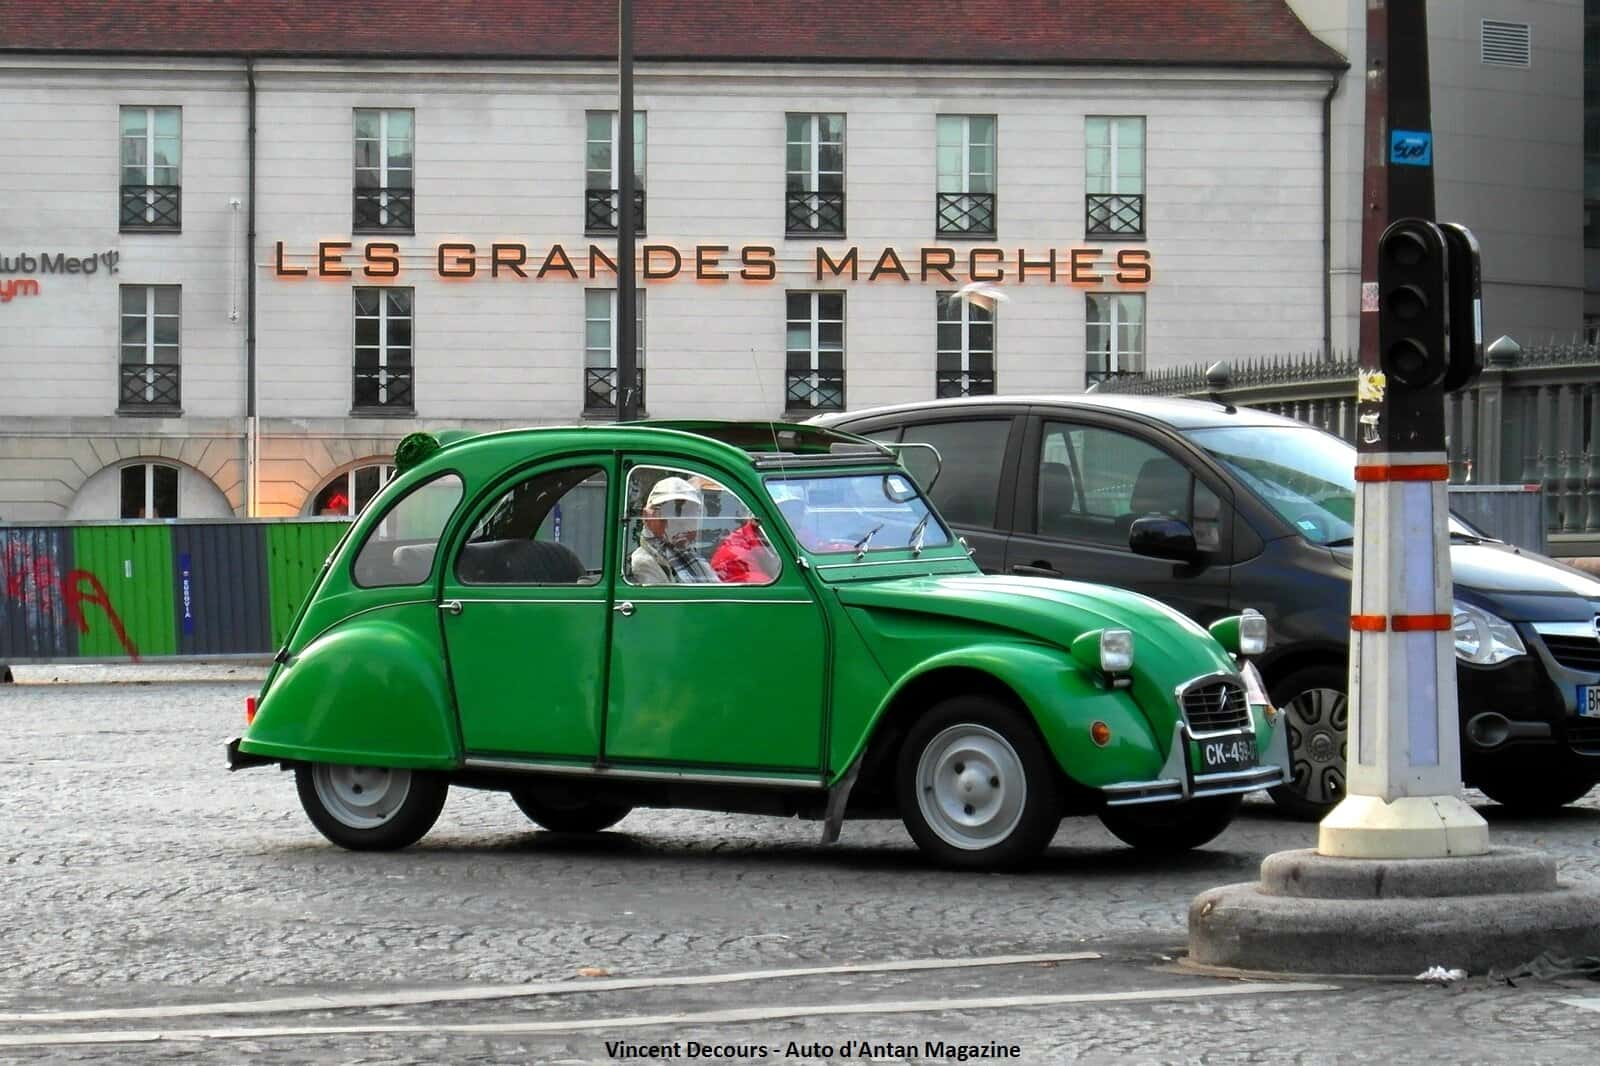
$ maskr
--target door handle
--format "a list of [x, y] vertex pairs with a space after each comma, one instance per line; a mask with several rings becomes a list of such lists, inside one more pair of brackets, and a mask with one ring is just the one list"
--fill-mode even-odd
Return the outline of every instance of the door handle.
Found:
[[439, 610], [455, 615], [460, 615], [463, 609], [461, 601], [453, 599], [441, 602], [438, 606]]
[[1015, 565], [1011, 567], [1011, 573], [1022, 576], [1033, 576], [1059, 578], [1063, 576], [1062, 572], [1049, 566], [1044, 561], [1037, 561], [1032, 565]]
[[635, 611], [635, 605], [630, 601], [624, 600], [614, 606], [612, 610], [626, 617], [631, 616]]

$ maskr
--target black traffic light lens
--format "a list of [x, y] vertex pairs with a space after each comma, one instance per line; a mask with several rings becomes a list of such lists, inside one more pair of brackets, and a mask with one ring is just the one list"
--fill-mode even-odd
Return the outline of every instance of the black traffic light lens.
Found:
[[1416, 285], [1403, 285], [1390, 290], [1385, 299], [1389, 311], [1397, 319], [1404, 321], [1413, 321], [1425, 314], [1428, 308], [1428, 300], [1426, 294]]
[[1390, 345], [1384, 352], [1383, 365], [1386, 374], [1401, 386], [1416, 389], [1427, 388], [1437, 381], [1443, 371], [1442, 360], [1434, 360], [1427, 349], [1418, 340], [1407, 338]]
[[1429, 251], [1423, 239], [1416, 233], [1403, 231], [1389, 235], [1389, 239], [1384, 244], [1384, 251], [1393, 263], [1400, 266], [1413, 267], [1422, 263], [1428, 257]]

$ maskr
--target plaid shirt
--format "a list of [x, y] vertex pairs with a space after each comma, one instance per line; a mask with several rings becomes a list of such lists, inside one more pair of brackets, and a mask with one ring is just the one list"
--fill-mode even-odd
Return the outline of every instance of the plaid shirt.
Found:
[[633, 583], [644, 585], [670, 583], [718, 583], [720, 579], [707, 561], [694, 552], [655, 537], [647, 529], [641, 532], [639, 547], [629, 557]]

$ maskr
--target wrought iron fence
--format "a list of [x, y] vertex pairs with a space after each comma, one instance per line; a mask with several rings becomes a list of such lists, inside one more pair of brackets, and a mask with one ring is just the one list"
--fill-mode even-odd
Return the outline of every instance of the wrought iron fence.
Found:
[[791, 190], [787, 192], [786, 223], [786, 232], [792, 234], [825, 234], [842, 235], [845, 231], [845, 192], [812, 192]]
[[[586, 189], [585, 194], [585, 234], [616, 234], [619, 225], [618, 206], [620, 191], [615, 189]], [[636, 233], [643, 234], [646, 228], [646, 199], [645, 190], [641, 188], [634, 191], [634, 220]]]
[[1109, 382], [1136, 381], [1144, 378], [1145, 374], [1144, 370], [1124, 369], [1109, 370], [1103, 369], [1086, 369], [1085, 378], [1086, 387], [1100, 385]]
[[1145, 226], [1144, 211], [1144, 196], [1140, 194], [1086, 194], [1086, 209], [1085, 236], [1135, 237], [1144, 235]]
[[832, 411], [844, 409], [844, 370], [797, 370], [786, 372], [786, 410], [791, 412]]
[[119, 408], [124, 409], [178, 409], [180, 405], [181, 364], [167, 364], [141, 363], [137, 364], [121, 364], [120, 369]]
[[352, 408], [356, 410], [371, 411], [393, 410], [407, 412], [414, 408], [414, 372], [412, 367], [358, 367], [353, 370]]
[[[1600, 554], [1600, 344], [1572, 343], [1523, 348], [1504, 337], [1490, 346], [1484, 372], [1470, 388], [1446, 396], [1446, 429], [1452, 484], [1538, 484], [1543, 491], [1550, 551], [1560, 555]], [[1198, 365], [1154, 371], [1140, 380], [1118, 379], [1099, 384], [1099, 392], [1200, 398], [1212, 396], [1232, 404], [1263, 409], [1315, 425], [1355, 442], [1358, 430], [1355, 394], [1358, 360], [1352, 352], [1328, 357], [1316, 354], [1245, 359], [1214, 364], [1214, 370]]]
[[415, 190], [410, 188], [358, 188], [353, 190], [353, 217], [352, 224], [354, 232], [414, 232]]
[[181, 187], [176, 185], [122, 185], [121, 190], [120, 229], [125, 230], [178, 230], [181, 226]]
[[936, 193], [936, 232], [941, 235], [994, 237], [995, 231], [996, 196], [992, 193]]
[[[617, 386], [618, 380], [618, 369], [614, 368], [586, 368], [585, 375], [584, 408], [586, 413], [608, 413], [615, 414], [618, 408]], [[645, 367], [636, 367], [635, 376], [637, 394], [634, 409], [639, 412], [645, 409]]]
[[982, 374], [968, 371], [936, 371], [936, 398], [945, 398], [984, 395], [993, 395], [995, 391], [995, 377], [993, 373]]

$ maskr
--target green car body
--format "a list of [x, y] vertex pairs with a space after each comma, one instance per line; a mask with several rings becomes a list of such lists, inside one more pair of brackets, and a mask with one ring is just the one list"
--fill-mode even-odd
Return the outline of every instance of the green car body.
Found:
[[[1161, 827], [1183, 826], [1185, 812], [1211, 806], [1209, 839], [1232, 816], [1230, 802], [1282, 780], [1288, 763], [1273, 712], [1229, 651], [1238, 651], [1238, 618], [1216, 624], [1223, 641], [1155, 600], [1121, 589], [1040, 578], [983, 575], [883, 446], [814, 426], [684, 422], [539, 429], [407, 441], [425, 454], [403, 469], [356, 519], [325, 565], [269, 673], [245, 733], [228, 745], [232, 768], [276, 762], [301, 773], [301, 797], [324, 833], [349, 847], [398, 847], [422, 835], [385, 824], [410, 799], [385, 800], [396, 810], [364, 806], [380, 788], [428, 781], [440, 804], [447, 783], [505, 790], [547, 828], [601, 828], [636, 804], [799, 814], [825, 819], [830, 835], [844, 816], [917, 815], [916, 779], [923, 779], [923, 811], [944, 825], [938, 856], [964, 866], [1014, 862], [1048, 841], [1054, 823], [1033, 829], [1034, 839], [961, 826], [976, 814], [956, 790], [973, 788], [999, 812], [997, 825], [1078, 813], [1136, 814], [1135, 843], [1193, 845]], [[631, 584], [639, 501], [628, 497], [649, 471], [659, 487], [685, 473], [734, 500], [775, 558], [767, 583]], [[581, 479], [595, 517], [586, 566], [559, 581], [469, 579], [468, 560], [508, 547], [484, 532], [536, 496], [522, 528], [562, 537], [561, 506]], [[880, 512], [832, 497], [881, 488], [884, 523], [922, 515], [921, 526], [875, 544], [876, 529], [847, 544], [802, 538], [774, 496], [807, 492], [817, 523], [867, 522]], [[1108, 673], [1099, 662], [1100, 634], [1124, 629], [1133, 635], [1131, 668]], [[932, 748], [906, 755], [906, 743], [933, 744], [919, 720], [938, 707], [949, 720]], [[425, 543], [406, 543], [390, 527], [428, 511]], [[331, 832], [318, 798], [344, 790]]]

